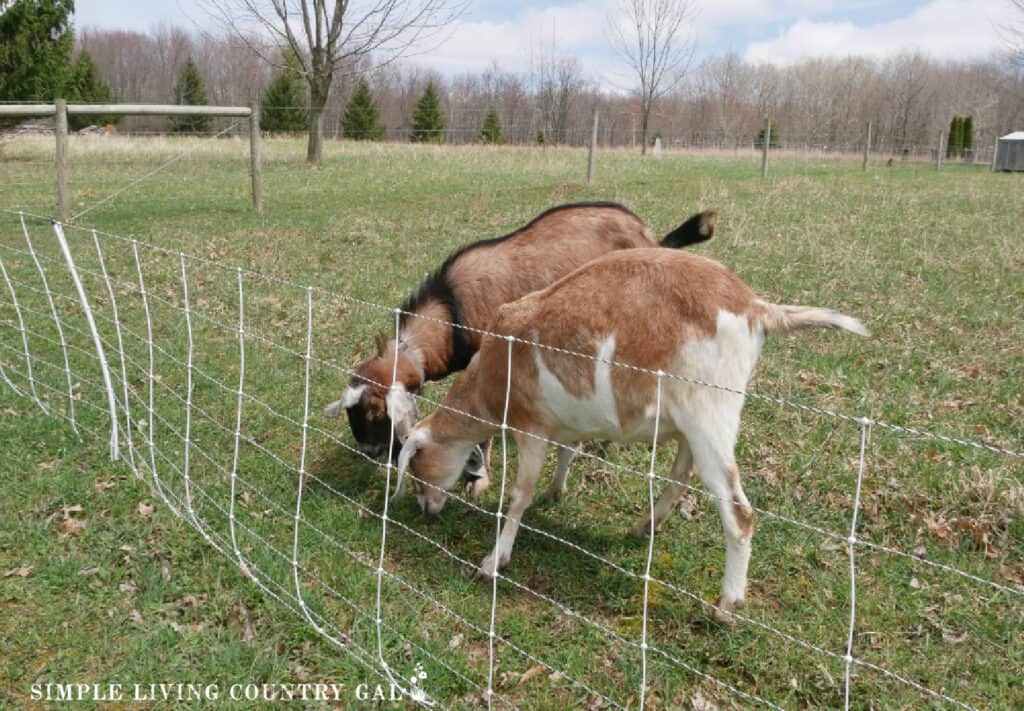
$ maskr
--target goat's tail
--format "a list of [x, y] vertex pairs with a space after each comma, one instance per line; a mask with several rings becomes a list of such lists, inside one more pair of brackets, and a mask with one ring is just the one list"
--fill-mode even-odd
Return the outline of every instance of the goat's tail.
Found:
[[661, 240], [660, 245], [667, 248], [679, 248], [706, 241], [712, 238], [714, 231], [714, 221], [718, 212], [714, 210], [707, 210], [691, 217], [681, 225], [667, 235]]
[[776, 331], [786, 332], [804, 328], [826, 328], [848, 331], [863, 336], [870, 336], [869, 332], [862, 322], [856, 318], [825, 308], [805, 306], [767, 304], [766, 311], [759, 321], [767, 334]]

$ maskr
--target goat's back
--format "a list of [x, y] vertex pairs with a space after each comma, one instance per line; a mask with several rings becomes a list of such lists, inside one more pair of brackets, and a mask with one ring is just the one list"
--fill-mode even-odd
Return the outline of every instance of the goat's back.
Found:
[[[628, 439], [647, 427], [655, 377], [606, 362], [612, 360], [652, 371], [658, 370], [743, 388], [756, 363], [763, 337], [759, 321], [767, 307], [742, 280], [718, 262], [683, 252], [661, 249], [637, 249], [606, 255], [578, 269], [551, 286], [502, 307], [490, 330], [554, 348], [515, 343], [513, 350], [512, 418], [521, 426], [557, 431], [564, 424], [576, 435]], [[476, 374], [486, 409], [499, 416], [504, 401], [507, 341], [487, 336], [481, 346]], [[562, 353], [558, 349], [584, 354], [591, 359]]]
[[472, 327], [483, 328], [495, 317], [498, 307], [551, 284], [591, 260], [618, 250], [656, 246], [652, 232], [639, 217], [622, 207], [609, 204], [563, 206], [543, 214], [522, 228], [505, 237], [471, 245], [453, 257], [447, 267], [447, 280], [460, 304], [463, 322]]

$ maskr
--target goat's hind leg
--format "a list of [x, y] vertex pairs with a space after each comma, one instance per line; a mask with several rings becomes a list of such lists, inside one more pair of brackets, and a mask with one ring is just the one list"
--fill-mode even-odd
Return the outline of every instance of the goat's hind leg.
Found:
[[540, 497], [539, 501], [543, 503], [559, 501], [564, 496], [567, 491], [567, 478], [568, 470], [572, 462], [576, 455], [577, 450], [567, 445], [560, 445], [558, 448], [558, 458], [555, 472], [550, 484], [544, 493]]
[[713, 617], [722, 622], [733, 622], [731, 612], [744, 607], [748, 567], [751, 553], [751, 541], [754, 529], [754, 517], [752, 508], [742, 488], [734, 457], [735, 433], [725, 426], [715, 430], [700, 428], [689, 437], [698, 473], [706, 489], [716, 500], [726, 539], [726, 559], [725, 572], [717, 607]]
[[[655, 529], [658, 529], [670, 513], [681, 491], [689, 484], [692, 475], [693, 457], [685, 437], [679, 437], [677, 455], [671, 471], [671, 482], [666, 485], [655, 505], [653, 510]], [[630, 535], [639, 536], [648, 536], [650, 531], [651, 512], [648, 512], [637, 524], [630, 529]]]

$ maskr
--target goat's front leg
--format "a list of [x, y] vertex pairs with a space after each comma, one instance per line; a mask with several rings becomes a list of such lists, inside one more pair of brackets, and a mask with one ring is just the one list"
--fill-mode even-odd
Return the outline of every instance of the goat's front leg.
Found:
[[477, 572], [478, 577], [491, 578], [500, 569], [508, 564], [522, 515], [531, 503], [535, 487], [545, 459], [546, 442], [526, 435], [516, 438], [518, 449], [518, 468], [511, 495], [511, 499], [495, 549], [485, 558]]
[[490, 460], [493, 438], [488, 438], [474, 448], [464, 468], [463, 474], [466, 479], [465, 493], [478, 500], [488, 488], [490, 484]]

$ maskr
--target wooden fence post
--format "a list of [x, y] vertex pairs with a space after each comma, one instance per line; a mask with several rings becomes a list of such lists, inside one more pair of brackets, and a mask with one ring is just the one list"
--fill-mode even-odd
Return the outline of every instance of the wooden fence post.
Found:
[[592, 181], [593, 173], [594, 169], [595, 153], [598, 131], [598, 110], [596, 105], [593, 110], [593, 121], [591, 138], [589, 148], [587, 175], [587, 181], [589, 185]]
[[869, 154], [872, 132], [872, 123], [869, 121], [866, 126], [866, 135], [863, 156], [862, 170], [866, 172], [869, 164]]
[[55, 99], [55, 159], [57, 179], [57, 212], [59, 220], [66, 223], [70, 220], [70, 200], [68, 180], [68, 121], [67, 104], [65, 99]]
[[990, 172], [995, 172], [997, 164], [997, 160], [999, 140], [997, 136], [994, 143], [993, 154], [991, 164]]
[[258, 213], [262, 213], [263, 209], [262, 200], [262, 177], [260, 131], [260, 107], [258, 103], [253, 103], [249, 126], [250, 136], [251, 170], [253, 208]]
[[772, 123], [770, 119], [766, 119], [765, 131], [764, 133], [762, 151], [762, 160], [761, 173], [762, 177], [766, 177], [768, 172], [768, 163], [769, 147], [771, 139], [772, 127]]
[[936, 171], [941, 170], [942, 161], [942, 157], [944, 138], [944, 132], [940, 130], [938, 137], [938, 143], [936, 155]]

